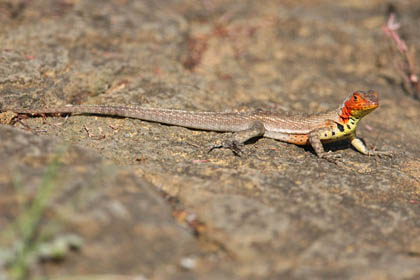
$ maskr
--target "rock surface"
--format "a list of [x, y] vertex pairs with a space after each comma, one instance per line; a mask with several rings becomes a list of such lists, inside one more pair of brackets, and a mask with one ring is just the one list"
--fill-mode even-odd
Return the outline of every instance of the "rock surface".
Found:
[[[0, 105], [35, 108], [63, 104], [140, 104], [153, 107], [219, 111], [264, 108], [287, 111], [316, 112], [334, 108], [352, 91], [374, 89], [380, 93], [380, 107], [361, 122], [357, 131], [370, 147], [395, 151], [393, 158], [364, 157], [343, 143], [327, 147], [342, 155], [343, 164], [335, 165], [317, 158], [312, 150], [264, 138], [245, 145], [242, 158], [226, 150], [208, 152], [208, 147], [230, 135], [213, 132], [199, 131], [130, 119], [80, 115], [68, 117], [24, 118], [9, 126], [0, 126], [0, 228], [10, 228], [22, 212], [23, 205], [29, 205], [41, 188], [54, 158], [60, 163], [52, 181], [55, 187], [38, 231], [48, 231], [50, 237], [72, 232], [83, 239], [82, 249], [70, 253], [60, 262], [33, 262], [30, 268], [30, 277], [94, 276], [103, 279], [247, 279], [420, 279], [420, 148], [419, 103], [399, 86], [403, 81], [394, 67], [388, 40], [380, 28], [386, 21], [387, 6], [381, 1], [273, 1], [132, 1], [128, 0], [102, 1], [67, 0], [11, 1], [0, 2]], [[400, 1], [396, 6], [407, 44], [420, 50], [420, 14], [414, 1]], [[10, 124], [12, 116], [2, 114], [0, 121]], [[3, 240], [0, 245], [9, 248], [12, 241]]]

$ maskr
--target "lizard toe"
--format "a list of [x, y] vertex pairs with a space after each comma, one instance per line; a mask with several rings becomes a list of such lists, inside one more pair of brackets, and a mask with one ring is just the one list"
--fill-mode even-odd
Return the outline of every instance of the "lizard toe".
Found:
[[241, 156], [242, 154], [243, 153], [241, 148], [244, 145], [235, 140], [226, 140], [221, 144], [212, 146], [208, 151], [209, 153], [216, 149], [228, 149], [232, 151], [236, 156]]
[[386, 156], [389, 157], [393, 157], [394, 152], [392, 151], [382, 151], [370, 150], [372, 151], [368, 151], [368, 155], [371, 156], [377, 156], [382, 157]]
[[320, 155], [319, 156], [324, 159], [332, 163], [338, 164], [343, 162], [341, 154], [333, 153], [330, 151], [331, 152], [326, 152]]

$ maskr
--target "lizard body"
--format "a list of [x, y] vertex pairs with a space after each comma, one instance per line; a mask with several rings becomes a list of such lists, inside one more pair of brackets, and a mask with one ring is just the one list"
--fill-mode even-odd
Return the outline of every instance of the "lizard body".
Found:
[[322, 143], [346, 138], [350, 139], [352, 145], [360, 152], [365, 155], [386, 154], [388, 153], [369, 150], [360, 139], [356, 138], [355, 130], [360, 119], [378, 107], [378, 93], [374, 91], [365, 92], [357, 91], [344, 100], [339, 108], [327, 112], [308, 115], [261, 111], [245, 112], [201, 112], [154, 108], [148, 108], [137, 106], [80, 105], [72, 106], [62, 106], [51, 108], [38, 109], [4, 108], [0, 111], [9, 110], [19, 114], [39, 115], [61, 113], [95, 114], [111, 116], [126, 117], [202, 130], [229, 132], [234, 132], [233, 142], [226, 144], [222, 147], [230, 147], [239, 145], [254, 137], [267, 137], [299, 145], [311, 145], [318, 156], [327, 158], [331, 155], [325, 152]]

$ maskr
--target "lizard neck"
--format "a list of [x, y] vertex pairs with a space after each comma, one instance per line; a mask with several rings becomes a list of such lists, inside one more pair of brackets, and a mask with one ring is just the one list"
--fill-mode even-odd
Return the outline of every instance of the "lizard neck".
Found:
[[343, 105], [339, 107], [338, 112], [340, 122], [346, 124], [352, 116], [352, 115], [349, 109], [343, 103]]
[[340, 122], [344, 124], [346, 124], [351, 121], [352, 121], [356, 124], [360, 121], [360, 117], [357, 117], [351, 113], [351, 110], [346, 107], [344, 102], [338, 109], [337, 112], [339, 119]]
[[351, 115], [345, 124], [345, 131], [348, 132], [352, 132], [356, 129], [357, 125], [360, 120], [360, 118], [357, 118]]
[[351, 114], [350, 110], [343, 104], [338, 110], [338, 114], [339, 122], [342, 125], [343, 129], [340, 129], [342, 133], [349, 133], [354, 132], [356, 128], [358, 123], [360, 120], [360, 118], [355, 116]]

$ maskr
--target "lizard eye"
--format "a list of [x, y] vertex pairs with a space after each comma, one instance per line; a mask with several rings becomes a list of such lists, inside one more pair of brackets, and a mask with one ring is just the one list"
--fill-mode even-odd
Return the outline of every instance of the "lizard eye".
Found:
[[355, 95], [354, 94], [353, 99], [354, 101], [358, 101], [358, 97]]

